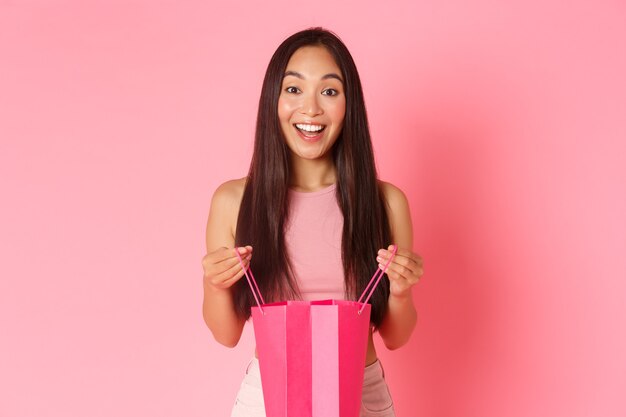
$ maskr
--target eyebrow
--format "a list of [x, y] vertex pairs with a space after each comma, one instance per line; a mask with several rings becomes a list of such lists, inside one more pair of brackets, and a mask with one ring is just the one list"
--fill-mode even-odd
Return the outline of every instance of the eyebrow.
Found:
[[[330, 73], [321, 77], [321, 80], [324, 80], [332, 78], [339, 80], [343, 85], [343, 81], [341, 77], [335, 73]], [[304, 76], [298, 72], [289, 70], [290, 71], [286, 71], [283, 77], [284, 78], [291, 75], [304, 80]]]

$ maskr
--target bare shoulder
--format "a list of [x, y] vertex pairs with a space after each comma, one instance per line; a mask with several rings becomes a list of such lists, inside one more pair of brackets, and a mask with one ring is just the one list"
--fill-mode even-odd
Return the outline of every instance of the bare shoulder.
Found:
[[227, 181], [218, 186], [212, 197], [210, 210], [207, 223], [206, 235], [207, 241], [207, 249], [209, 250], [221, 247], [229, 247], [233, 246], [237, 220], [240, 206], [245, 187], [246, 177]]
[[408, 201], [406, 196], [402, 190], [389, 182], [379, 181], [384, 195], [387, 206], [388, 217], [393, 240], [399, 247], [412, 248], [413, 241], [411, 216]]
[[408, 201], [403, 191], [399, 188], [391, 183], [383, 181], [379, 181], [387, 204], [392, 210], [396, 209], [396, 210], [404, 207], [408, 207]]
[[242, 198], [245, 186], [246, 177], [242, 177], [244, 178], [235, 179], [227, 181], [218, 186], [213, 195], [213, 202], [220, 205], [224, 204], [231, 205], [238, 205]]

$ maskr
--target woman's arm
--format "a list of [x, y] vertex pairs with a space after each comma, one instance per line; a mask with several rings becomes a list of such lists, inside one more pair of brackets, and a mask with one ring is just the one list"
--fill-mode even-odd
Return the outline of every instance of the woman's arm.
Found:
[[[243, 271], [234, 252], [234, 236], [239, 207], [243, 190], [243, 180], [234, 180], [222, 184], [215, 192], [212, 199], [206, 230], [206, 240], [207, 254], [202, 261], [204, 271], [203, 284], [204, 288], [203, 311], [203, 317], [206, 324], [211, 331], [217, 342], [229, 347], [234, 347], [240, 339], [245, 322], [243, 318], [238, 317], [235, 310], [232, 291], [232, 285], [243, 276]], [[240, 248], [241, 255], [247, 265], [251, 256], [252, 247]]]
[[[379, 332], [387, 348], [392, 350], [400, 347], [407, 343], [417, 322], [417, 314], [413, 301], [411, 289], [423, 273], [423, 265], [422, 258], [413, 252], [413, 240], [411, 216], [407, 200], [401, 190], [389, 183], [383, 183], [383, 188], [388, 207], [388, 213], [393, 243], [399, 248], [388, 268], [387, 275], [390, 280], [390, 293], [387, 311], [380, 327]], [[393, 245], [380, 250], [377, 259], [381, 266], [385, 264], [390, 256]]]

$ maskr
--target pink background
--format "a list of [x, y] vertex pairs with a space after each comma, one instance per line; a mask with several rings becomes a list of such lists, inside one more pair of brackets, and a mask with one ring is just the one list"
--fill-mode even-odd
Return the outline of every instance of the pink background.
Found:
[[258, 98], [265, 67], [278, 44], [291, 33], [318, 24], [334, 30], [348, 45], [360, 70], [381, 177], [401, 187], [411, 200], [416, 251], [424, 257], [426, 274], [414, 292], [420, 320], [409, 345], [390, 353], [377, 341], [399, 416], [475, 417], [524, 416], [626, 416], [626, 92], [626, 7], [622, 1], [492, 1], [318, 2], [98, 1], [4, 1], [0, 2], [0, 394], [0, 416], [227, 416], [254, 344], [249, 325], [238, 347], [231, 350], [215, 343], [201, 316], [204, 231], [211, 195], [220, 182], [245, 175], [250, 158]]

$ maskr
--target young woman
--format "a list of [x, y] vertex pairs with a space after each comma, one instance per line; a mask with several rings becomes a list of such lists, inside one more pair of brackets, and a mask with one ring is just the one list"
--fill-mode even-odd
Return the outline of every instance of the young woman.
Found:
[[[213, 196], [206, 231], [207, 254], [204, 258], [204, 320], [218, 342], [229, 347], [236, 346], [255, 302], [234, 249], [239, 251], [247, 268], [250, 264], [266, 302], [294, 299], [358, 299], [376, 268], [386, 264], [395, 243], [398, 249], [387, 271], [370, 300], [372, 312], [363, 386], [361, 416], [394, 416], [393, 403], [373, 344], [372, 331], [378, 331], [388, 349], [396, 349], [407, 342], [414, 328], [417, 316], [410, 290], [423, 274], [421, 257], [413, 252], [412, 227], [407, 199], [398, 188], [377, 178], [360, 79], [352, 57], [343, 42], [331, 32], [321, 28], [311, 28], [292, 35], [279, 46], [268, 65], [261, 91], [253, 156], [247, 177], [226, 182], [217, 188]], [[256, 355], [249, 363], [234, 406], [232, 416], [264, 416], [264, 404]]]

